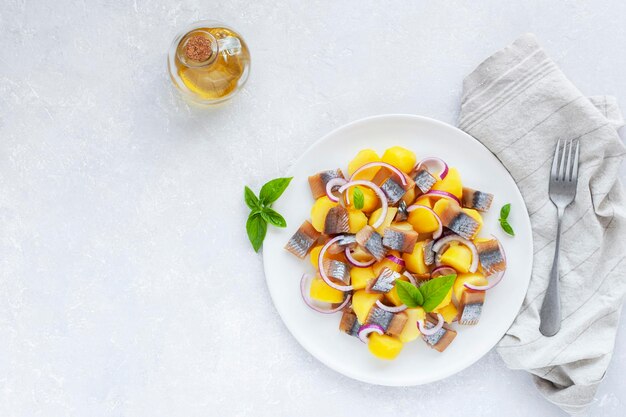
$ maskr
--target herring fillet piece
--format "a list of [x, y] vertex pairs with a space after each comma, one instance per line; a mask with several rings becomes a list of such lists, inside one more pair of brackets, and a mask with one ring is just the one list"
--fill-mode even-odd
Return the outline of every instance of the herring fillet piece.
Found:
[[349, 232], [349, 217], [347, 209], [341, 205], [337, 205], [329, 210], [326, 216], [324, 226], [324, 234], [331, 235]]
[[485, 291], [464, 291], [461, 297], [459, 312], [459, 324], [466, 325], [473, 325], [477, 324], [480, 318], [485, 299]]
[[458, 235], [467, 239], [471, 239], [480, 226], [478, 222], [470, 216], [463, 212], [459, 206], [455, 204], [449, 204], [443, 211], [440, 216], [441, 221], [443, 225]]
[[418, 233], [412, 230], [411, 231], [399, 229], [392, 227], [386, 227], [384, 233], [382, 242], [384, 246], [392, 250], [396, 250], [405, 253], [412, 253], [418, 238]]
[[324, 259], [323, 266], [325, 271], [328, 276], [339, 280], [347, 284], [351, 283], [350, 282], [350, 270], [351, 268], [349, 264], [340, 261], [329, 259]]
[[415, 172], [412, 177], [416, 185], [422, 193], [428, 192], [436, 182], [437, 180], [426, 168], [421, 168]]
[[366, 292], [375, 293], [388, 293], [393, 288], [395, 284], [395, 280], [399, 278], [400, 274], [390, 269], [385, 267], [381, 271], [377, 277], [373, 279], [368, 282], [366, 288]]
[[329, 181], [335, 178], [345, 178], [340, 168], [334, 170], [330, 170], [322, 171], [314, 175], [308, 177], [309, 184], [313, 197], [316, 199], [326, 195], [326, 186]]
[[486, 275], [491, 275], [497, 272], [500, 272], [506, 270], [506, 262], [505, 257], [501, 250], [500, 246], [497, 239], [491, 239], [485, 242], [476, 242], [476, 246], [480, 264]]
[[309, 221], [304, 221], [299, 228], [289, 240], [284, 248], [301, 259], [305, 258], [313, 246], [317, 241], [321, 234], [315, 229]]
[[484, 212], [488, 211], [491, 206], [494, 197], [493, 194], [488, 193], [466, 187], [464, 187], [462, 191], [462, 203], [463, 207], [477, 210], [478, 211]]
[[408, 320], [408, 316], [405, 312], [394, 313], [384, 310], [375, 305], [370, 311], [366, 319], [366, 324], [375, 324], [380, 326], [387, 335], [396, 336], [401, 333]]
[[386, 253], [386, 251], [382, 243], [382, 237], [375, 230], [371, 225], [367, 225], [356, 234], [356, 242], [379, 261], [383, 259]]
[[384, 193], [387, 197], [388, 200], [391, 205], [396, 204], [406, 194], [406, 190], [400, 184], [390, 177], [389, 176], [380, 186], [380, 188]]

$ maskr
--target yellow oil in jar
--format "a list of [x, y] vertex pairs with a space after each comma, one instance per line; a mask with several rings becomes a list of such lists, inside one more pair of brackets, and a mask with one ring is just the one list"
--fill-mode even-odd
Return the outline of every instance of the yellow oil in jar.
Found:
[[168, 63], [171, 77], [176, 87], [188, 98], [198, 103], [209, 104], [217, 103], [228, 99], [242, 87], [247, 79], [250, 67], [250, 55], [247, 44], [239, 34], [226, 26], [213, 22], [198, 22], [174, 40]]

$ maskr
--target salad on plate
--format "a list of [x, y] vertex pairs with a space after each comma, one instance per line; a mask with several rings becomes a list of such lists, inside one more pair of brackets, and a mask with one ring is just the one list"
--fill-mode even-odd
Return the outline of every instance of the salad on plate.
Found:
[[361, 150], [348, 164], [347, 175], [339, 168], [316, 173], [308, 178], [313, 200], [310, 219], [303, 222], [284, 248], [301, 259], [310, 258], [316, 274], [303, 274], [299, 285], [304, 303], [317, 312], [325, 314], [342, 313], [338, 329], [367, 343], [370, 353], [381, 359], [395, 359], [405, 344], [421, 338], [432, 349], [442, 352], [453, 342], [460, 327], [479, 324], [487, 291], [499, 283], [506, 271], [506, 258], [502, 245], [494, 236], [480, 236], [483, 219], [481, 214], [490, 210], [493, 194], [463, 186], [459, 171], [434, 156], [418, 161], [414, 152], [396, 145], [386, 150], [381, 157], [372, 149]]

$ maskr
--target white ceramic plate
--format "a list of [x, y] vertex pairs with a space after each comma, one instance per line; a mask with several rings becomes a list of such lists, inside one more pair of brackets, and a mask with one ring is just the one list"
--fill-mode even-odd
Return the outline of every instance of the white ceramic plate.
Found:
[[[287, 173], [294, 178], [289, 188], [274, 206], [288, 221], [287, 229], [270, 228], [264, 244], [263, 255], [266, 280], [274, 303], [284, 323], [301, 345], [316, 358], [334, 370], [352, 378], [369, 383], [393, 386], [405, 386], [422, 384], [442, 379], [464, 369], [479, 359], [495, 345], [512, 323], [523, 301], [530, 278], [533, 254], [530, 222], [523, 199], [513, 179], [494, 155], [472, 137], [450, 125], [428, 118], [411, 115], [384, 115], [359, 120], [335, 130], [311, 146]], [[457, 337], [443, 353], [431, 349], [420, 339], [406, 344], [396, 361], [385, 361], [375, 358], [358, 339], [339, 332], [340, 314], [326, 315], [312, 311], [302, 301], [299, 289], [300, 276], [305, 272], [313, 273], [314, 269], [308, 260], [300, 260], [283, 249], [286, 242], [305, 219], [309, 219], [313, 201], [306, 177], [322, 170], [340, 168], [347, 173], [347, 163], [363, 148], [373, 148], [382, 155], [385, 149], [395, 145], [403, 146], [414, 151], [419, 159], [429, 156], [441, 157], [451, 166], [459, 169], [464, 185], [495, 194], [491, 211], [484, 216], [485, 224], [480, 235], [493, 234], [501, 240], [507, 255], [508, 267], [506, 276], [498, 286], [489, 291], [480, 322], [475, 326], [452, 325], [458, 332]], [[497, 221], [500, 207], [507, 202], [512, 204], [510, 220], [517, 234], [514, 238], [509, 237], [500, 229]]]

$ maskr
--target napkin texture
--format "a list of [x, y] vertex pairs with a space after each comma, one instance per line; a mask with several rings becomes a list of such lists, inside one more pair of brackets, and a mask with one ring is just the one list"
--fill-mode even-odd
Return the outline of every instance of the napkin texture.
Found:
[[[486, 60], [464, 80], [459, 126], [487, 146], [505, 165], [517, 183], [525, 200], [533, 228], [534, 260], [532, 276], [526, 297], [515, 321], [496, 348], [508, 367], [532, 372], [537, 387], [546, 398], [571, 414], [581, 414], [592, 401], [611, 358], [623, 297], [626, 291], [626, 197], [618, 178], [619, 166], [626, 152], [617, 132], [624, 123], [615, 99], [608, 96], [586, 97], [568, 80], [540, 46], [533, 35], [527, 34]], [[554, 254], [557, 214], [548, 194], [549, 174], [557, 140], [580, 138], [580, 166], [576, 201], [565, 210], [560, 258], [562, 318], [561, 332], [552, 337], [543, 337], [539, 331], [539, 313], [547, 286]]]

